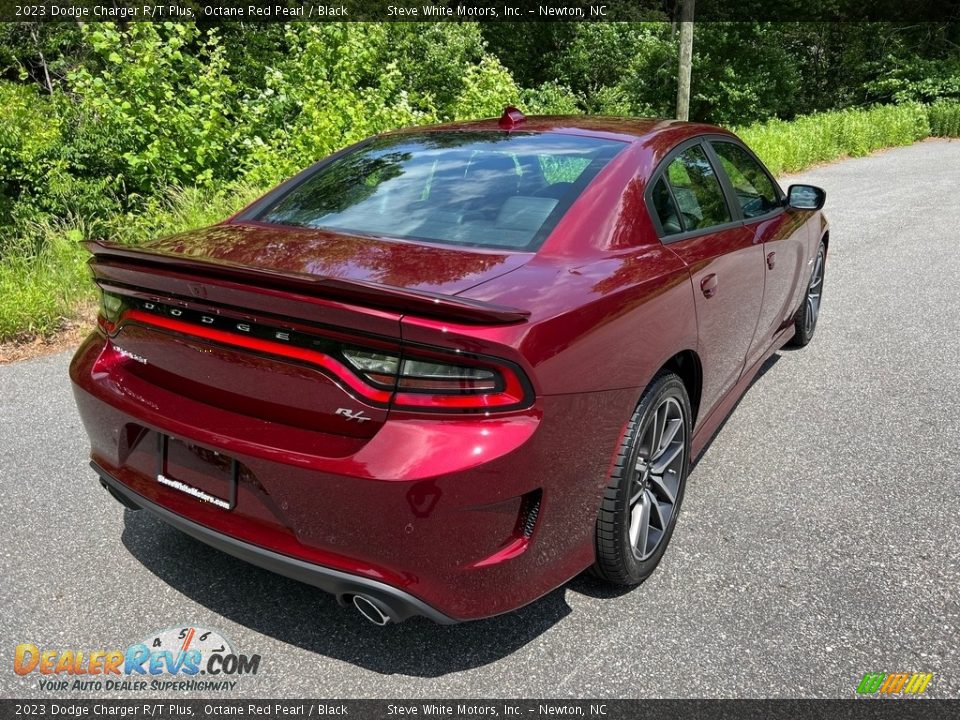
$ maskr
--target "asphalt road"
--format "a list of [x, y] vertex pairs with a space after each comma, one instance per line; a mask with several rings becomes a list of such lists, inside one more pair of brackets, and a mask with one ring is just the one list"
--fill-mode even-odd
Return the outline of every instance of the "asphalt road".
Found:
[[960, 697], [960, 238], [960, 142], [927, 142], [809, 171], [803, 178], [826, 187], [832, 230], [823, 312], [816, 338], [807, 349], [776, 354], [694, 469], [672, 546], [658, 571], [641, 588], [619, 594], [581, 577], [516, 614], [448, 628], [417, 620], [382, 630], [368, 624], [320, 592], [239, 562], [179, 534], [146, 514], [126, 512], [102, 491], [87, 466], [87, 442], [75, 410], [66, 373], [69, 353], [0, 367], [0, 696], [41, 696], [36, 675], [21, 679], [12, 672], [13, 647], [24, 641], [55, 649], [125, 647], [159, 629], [185, 624], [220, 629], [241, 652], [262, 654], [262, 673], [242, 680], [233, 696], [394, 697], [691, 697], [848, 697], [865, 671], [933, 671], [928, 695]]

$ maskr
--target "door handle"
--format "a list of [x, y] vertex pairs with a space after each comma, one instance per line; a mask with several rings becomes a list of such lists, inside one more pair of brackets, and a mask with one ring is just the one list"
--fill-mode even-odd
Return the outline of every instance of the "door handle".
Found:
[[775, 265], [775, 252], [769, 252], [766, 257], [766, 261], [768, 268], [772, 270]]
[[700, 285], [703, 295], [707, 298], [711, 298], [716, 294], [718, 286], [718, 282], [716, 274], [712, 273], [703, 278], [700, 283]]

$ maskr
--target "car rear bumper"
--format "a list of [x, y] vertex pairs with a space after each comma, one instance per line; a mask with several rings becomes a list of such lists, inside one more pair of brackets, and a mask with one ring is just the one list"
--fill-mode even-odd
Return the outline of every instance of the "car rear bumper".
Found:
[[[232, 413], [149, 384], [120, 366], [97, 366], [108, 340], [96, 332], [79, 349], [70, 368], [75, 397], [90, 443], [95, 469], [113, 493], [207, 543], [256, 564], [332, 592], [342, 600], [361, 591], [396, 611], [397, 620], [416, 613], [440, 622], [471, 620], [503, 613], [528, 604], [567, 581], [593, 563], [596, 514], [621, 429], [611, 418], [628, 416], [635, 399], [630, 390], [543, 397], [528, 414], [459, 419], [390, 417], [372, 438], [327, 442], [327, 436]], [[157, 441], [164, 437], [190, 442], [204, 452], [230, 457], [241, 469], [234, 488], [235, 504], [229, 511], [158, 482]]]
[[146, 510], [176, 529], [214, 548], [257, 566], [321, 589], [342, 599], [360, 594], [374, 597], [390, 610], [390, 621], [400, 622], [414, 616], [422, 616], [440, 624], [453, 624], [457, 622], [419, 599], [392, 586], [363, 577], [298, 560], [221, 534], [166, 509], [132, 490], [112, 476], [95, 462], [90, 462], [91, 466], [104, 484], [118, 500], [131, 509]]

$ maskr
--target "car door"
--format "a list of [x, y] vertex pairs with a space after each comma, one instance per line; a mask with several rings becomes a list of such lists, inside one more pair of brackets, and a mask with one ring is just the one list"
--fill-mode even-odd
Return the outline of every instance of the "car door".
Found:
[[704, 418], [740, 377], [757, 325], [763, 295], [764, 265], [763, 246], [751, 228], [745, 228], [724, 187], [704, 139], [695, 139], [681, 144], [660, 164], [648, 187], [648, 203], [662, 241], [684, 261], [689, 269], [694, 291], [702, 375], [701, 414]]
[[709, 144], [722, 178], [728, 184], [728, 193], [734, 197], [745, 228], [752, 234], [755, 243], [762, 244], [764, 257], [764, 292], [756, 333], [744, 365], [749, 368], [767, 351], [776, 336], [792, 323], [808, 273], [809, 230], [805, 225], [806, 214], [788, 210], [785, 206], [781, 189], [759, 160], [745, 147], [731, 138], [711, 138]]

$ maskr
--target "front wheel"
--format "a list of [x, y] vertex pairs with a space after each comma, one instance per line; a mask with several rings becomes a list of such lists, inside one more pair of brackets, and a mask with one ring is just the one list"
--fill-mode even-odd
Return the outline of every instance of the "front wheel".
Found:
[[813, 269], [804, 300], [794, 317], [795, 327], [795, 334], [789, 343], [795, 347], [804, 347], [812, 340], [819, 316], [822, 296], [825, 266], [826, 247], [822, 241], [819, 246]]
[[676, 374], [665, 372], [658, 375], [645, 391], [627, 427], [608, 486], [605, 491], [596, 526], [596, 562], [593, 572], [603, 579], [621, 585], [637, 585], [651, 574], [661, 559], [672, 534], [680, 507], [690, 463], [691, 416], [689, 399], [684, 385]]

